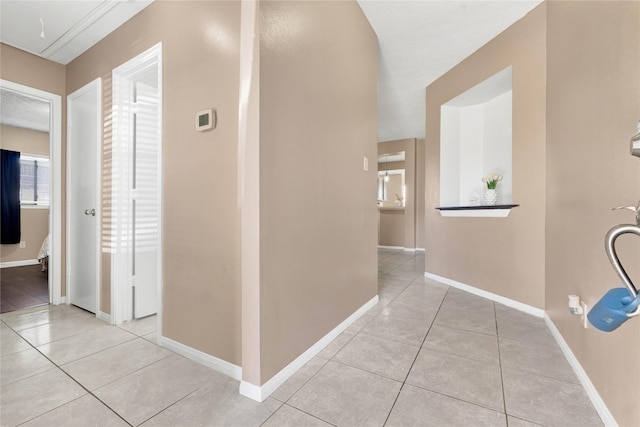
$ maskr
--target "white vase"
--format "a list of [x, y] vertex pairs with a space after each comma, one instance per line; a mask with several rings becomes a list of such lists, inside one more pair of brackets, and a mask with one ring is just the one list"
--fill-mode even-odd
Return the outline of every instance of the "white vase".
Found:
[[488, 206], [492, 206], [496, 204], [497, 200], [497, 193], [495, 189], [487, 189], [484, 195], [484, 204]]

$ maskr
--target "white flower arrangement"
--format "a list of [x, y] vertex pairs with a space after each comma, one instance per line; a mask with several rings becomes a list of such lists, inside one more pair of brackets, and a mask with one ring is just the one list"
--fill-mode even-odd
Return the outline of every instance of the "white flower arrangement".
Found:
[[495, 173], [492, 173], [487, 176], [482, 178], [482, 182], [486, 183], [488, 189], [495, 189], [497, 185], [497, 183], [503, 179], [503, 176], [499, 175]]

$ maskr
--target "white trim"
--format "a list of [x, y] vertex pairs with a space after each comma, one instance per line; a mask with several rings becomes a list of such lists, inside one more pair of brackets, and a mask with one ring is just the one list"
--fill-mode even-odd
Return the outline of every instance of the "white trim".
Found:
[[0, 79], [0, 87], [21, 93], [22, 95], [46, 101], [50, 104], [49, 150], [50, 168], [50, 213], [49, 217], [50, 253], [55, 256], [50, 257], [48, 274], [49, 284], [49, 298], [53, 305], [61, 304], [63, 300], [61, 294], [62, 266], [61, 259], [62, 247], [61, 243], [62, 239], [62, 134], [62, 96], [5, 80]]
[[49, 165], [49, 159], [48, 155], [34, 154], [29, 153], [25, 152], [20, 152], [20, 160], [34, 161], [38, 161], [47, 163], [47, 168]]
[[96, 313], [96, 317], [99, 319], [104, 321], [109, 324], [112, 324], [111, 315], [103, 312], [99, 310], [99, 306]]
[[417, 248], [419, 247], [413, 248], [407, 248], [400, 246], [388, 246], [378, 245], [378, 249], [402, 250], [405, 252], [413, 253], [418, 252], [426, 252], [425, 248]]
[[49, 268], [50, 300], [54, 305], [66, 302], [66, 294], [63, 298], [61, 286], [63, 273], [62, 260], [62, 210], [63, 206], [62, 193], [62, 104], [61, 96], [56, 95], [54, 100], [52, 100], [51, 121], [50, 148], [49, 156], [50, 160], [50, 177], [52, 184], [50, 191], [49, 231], [51, 239], [49, 243], [49, 251], [50, 253]]
[[178, 342], [159, 335], [158, 344], [175, 352], [187, 358], [220, 372], [236, 380], [240, 381], [242, 377], [242, 368], [224, 360], [220, 359], [198, 350]]
[[315, 356], [321, 351], [355, 321], [378, 303], [379, 297], [376, 295], [347, 318], [303, 353], [275, 375], [263, 385], [259, 386], [243, 381], [240, 383], [240, 394], [256, 401], [262, 402], [268, 397], [281, 385]]
[[610, 427], [619, 426], [613, 416], [600, 396], [595, 387], [557, 328], [547, 313], [545, 313], [544, 320], [565, 356], [581, 383], [605, 426]]
[[507, 217], [512, 209], [470, 209], [468, 210], [439, 210], [441, 217]]
[[378, 245], [377, 248], [380, 249], [401, 250], [405, 252], [413, 253], [418, 252], [426, 252], [425, 248], [408, 248], [401, 246], [390, 246]]
[[544, 310], [495, 294], [488, 291], [471, 286], [454, 280], [442, 277], [425, 271], [424, 276], [430, 279], [465, 291], [482, 297], [515, 309], [532, 315], [541, 318], [543, 318], [545, 314]]
[[[158, 237], [157, 288], [157, 337], [163, 337], [163, 300], [164, 272], [163, 268], [164, 264], [163, 260], [164, 248], [164, 218], [163, 214], [164, 198], [164, 174], [163, 170], [164, 164], [164, 159], [163, 155], [164, 149], [164, 93], [163, 89], [164, 85], [163, 64], [163, 44], [161, 42], [152, 48], [157, 50], [157, 56], [158, 96], [159, 101], [158, 106], [158, 169], [157, 184], [158, 209], [157, 213], [158, 221]], [[241, 379], [241, 370], [239, 377]]]
[[33, 210], [31, 209], [49, 210], [50, 206], [49, 204], [23, 204], [21, 201], [20, 208], [21, 209], [22, 209]]
[[239, 394], [253, 400], [261, 403], [267, 398], [263, 394], [262, 387], [253, 384], [246, 381], [241, 381], [239, 388]]
[[35, 265], [39, 264], [39, 261], [36, 259], [30, 259], [26, 260], [12, 261], [4, 262], [0, 263], [0, 269], [5, 268], [6, 268]]
[[[74, 58], [69, 58], [60, 52], [63, 47], [73, 43], [74, 39], [79, 38], [83, 38], [83, 32], [91, 25], [95, 23], [105, 16], [112, 9], [119, 4], [117, 2], [103, 2], [99, 4], [81, 20], [76, 23], [52, 43], [45, 48], [42, 52], [31, 52], [37, 55], [50, 60], [67, 64]], [[51, 58], [57, 53], [56, 59]], [[81, 53], [87, 48], [82, 49]], [[60, 61], [62, 58], [64, 62]]]

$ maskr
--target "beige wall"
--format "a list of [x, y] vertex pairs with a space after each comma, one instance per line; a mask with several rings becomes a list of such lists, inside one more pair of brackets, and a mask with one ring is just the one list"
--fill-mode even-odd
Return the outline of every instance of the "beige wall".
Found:
[[[260, 130], [262, 149], [262, 192], [253, 196], [262, 201], [260, 223], [265, 233], [259, 239], [264, 270], [260, 270], [259, 305], [261, 352], [258, 356], [260, 378], [266, 380], [376, 295], [376, 237], [375, 170], [362, 171], [362, 158], [376, 159], [376, 37], [356, 3], [263, 3], [267, 14], [291, 11], [305, 15], [313, 25], [304, 25], [305, 35], [295, 35], [295, 40], [310, 49], [284, 52], [270, 36], [291, 37], [273, 25], [261, 39], [266, 72], [259, 78], [265, 89], [260, 107], [274, 116]], [[76, 90], [98, 77], [103, 78], [104, 144], [110, 144], [111, 70], [161, 41], [163, 45], [164, 101], [163, 193], [164, 237], [164, 336], [237, 365], [242, 364], [241, 337], [253, 331], [241, 331], [240, 242], [240, 200], [237, 195], [240, 2], [193, 2], [156, 2], [65, 67], [59, 66], [63, 78], [62, 95]], [[196, 134], [193, 125], [194, 113], [210, 106], [218, 110], [218, 129]], [[102, 312], [110, 312], [109, 255], [103, 254]], [[327, 39], [326, 24], [335, 21], [336, 13], [344, 18]], [[327, 180], [319, 179], [328, 161], [338, 162]], [[331, 204], [342, 207], [332, 212], [321, 209]], [[319, 53], [333, 59], [318, 64]], [[207, 325], [207, 334], [193, 325]], [[28, 71], [43, 69], [32, 65]]]
[[[389, 163], [387, 168], [392, 169], [402, 168], [414, 170], [411, 172], [407, 172], [406, 181], [412, 173], [415, 178], [414, 182], [407, 182], [407, 207], [413, 205], [412, 209], [415, 209], [414, 221], [406, 225], [413, 226], [415, 233], [415, 247], [425, 249], [425, 145], [425, 139], [405, 139], [407, 140], [389, 141], [380, 143], [378, 153], [385, 153], [392, 152], [393, 149], [399, 148], [402, 152], [409, 143], [409, 152], [413, 149], [415, 153], [413, 161], [409, 160], [409, 167], [402, 163], [401, 167], [393, 163]], [[390, 203], [384, 205], [394, 205], [393, 198]], [[409, 230], [405, 230], [405, 235], [412, 232]], [[410, 190], [413, 185], [416, 190]], [[379, 166], [382, 171], [384, 167]], [[403, 242], [400, 246], [405, 246]], [[413, 246], [406, 246], [409, 248]]]
[[[640, 196], [640, 159], [629, 155], [629, 139], [636, 131], [636, 124], [640, 117], [640, 3], [623, 1], [549, 2], [548, 7], [548, 40], [546, 226], [546, 310], [562, 334], [620, 426], [640, 426], [640, 406], [637, 399], [640, 394], [640, 318], [631, 319], [613, 333], [582, 329], [578, 320], [567, 312], [567, 294], [579, 294], [591, 307], [610, 288], [622, 286], [608, 261], [604, 249], [604, 237], [608, 229], [619, 223], [633, 223], [633, 213], [626, 211], [610, 211], [615, 206], [636, 205]], [[640, 240], [635, 237], [621, 237], [616, 248], [636, 286], [640, 285]]]
[[404, 247], [405, 242], [404, 238], [405, 230], [405, 208], [395, 208], [379, 208], [379, 233], [378, 244], [382, 246], [387, 246]]
[[[62, 96], [62, 118], [63, 124], [66, 116], [65, 87], [65, 66], [36, 56], [4, 44], [0, 43], [0, 79], [1, 79]], [[61, 263], [63, 270], [66, 261], [65, 250], [65, 228], [64, 224], [65, 206], [61, 206], [62, 219], [61, 240], [62, 246]], [[30, 245], [26, 248], [30, 250], [36, 246], [38, 252], [43, 241], [37, 242], [45, 231], [40, 231], [36, 236], [28, 238], [35, 241]], [[66, 277], [61, 271], [61, 288], [62, 296], [66, 295]], [[65, 152], [65, 137], [66, 133], [65, 126], [62, 126], [62, 152]], [[63, 157], [61, 172], [64, 180], [66, 164]], [[44, 211], [34, 214], [36, 216], [42, 216]], [[65, 189], [61, 189], [64, 197]], [[31, 221], [25, 217], [25, 221]]]
[[[640, 322], [634, 318], [612, 333], [582, 328], [579, 319], [567, 313], [567, 294], [578, 294], [591, 308], [609, 288], [621, 286], [607, 259], [604, 249], [604, 237], [608, 229], [619, 223], [633, 223], [631, 212], [609, 210], [615, 206], [636, 204], [640, 195], [640, 160], [629, 155], [629, 139], [635, 132], [640, 113], [640, 2], [551, 1], [543, 4], [427, 89], [427, 233], [427, 270], [544, 309], [549, 315], [619, 424], [624, 427], [640, 425], [640, 411], [636, 396], [640, 394], [638, 354], [640, 350]], [[441, 219], [432, 209], [439, 199], [438, 185], [439, 104], [507, 65], [513, 61], [514, 203], [520, 203], [507, 220]], [[636, 284], [640, 282], [640, 246], [635, 238], [620, 238], [617, 248], [625, 267]], [[479, 249], [487, 246], [484, 241], [495, 241], [493, 257], [501, 263], [497, 274], [487, 274], [479, 264], [487, 263]], [[525, 259], [529, 265], [517, 274], [508, 274], [502, 266], [513, 264], [521, 265]], [[446, 256], [457, 253], [457, 269], [447, 263]], [[511, 256], [501, 248], [510, 248]]]
[[[402, 196], [404, 179], [402, 174], [390, 174], [389, 180], [386, 184], [386, 200], [381, 203], [382, 207], [378, 209], [378, 245], [387, 246], [405, 247], [405, 236], [406, 230], [405, 211], [406, 207], [397, 207], [396, 200], [396, 194]], [[385, 167], [390, 170], [405, 169], [405, 162], [394, 162], [387, 163]], [[384, 171], [384, 166], [379, 169]]]
[[[376, 207], [376, 167], [363, 172], [363, 157], [368, 157], [370, 166], [376, 163], [377, 105], [377, 39], [357, 2], [281, 2], [261, 1], [260, 6], [260, 243], [261, 353], [261, 381], [265, 382], [377, 294]], [[285, 18], [288, 25], [280, 25]]]
[[[21, 208], [21, 240], [26, 243], [26, 248], [20, 248], [19, 244], [7, 245], [0, 245], [0, 262], [11, 262], [37, 259], [42, 244], [48, 233], [49, 209], [35, 208]], [[33, 155], [49, 156], [49, 134], [11, 126], [0, 125], [0, 148]]]
[[[404, 164], [405, 174], [405, 180], [406, 192], [404, 222], [405, 226], [404, 233], [404, 242], [400, 246], [409, 249], [416, 248], [416, 205], [417, 201], [416, 192], [416, 138], [406, 138], [408, 139], [380, 142], [377, 146], [377, 152], [379, 157], [387, 154], [405, 152], [405, 158]], [[395, 194], [390, 193], [392, 204], [395, 199]], [[380, 227], [383, 227], [384, 222], [381, 217], [380, 222]], [[389, 168], [394, 168], [394, 163], [389, 163]], [[383, 233], [381, 232], [381, 238]]]
[[20, 248], [18, 244], [6, 244], [0, 245], [0, 263], [34, 260], [37, 259], [41, 247], [48, 234], [49, 209], [33, 208], [22, 208], [20, 213], [21, 217], [21, 241], [25, 242], [26, 248]]
[[7, 45], [0, 43], [0, 78], [9, 81], [62, 96], [64, 99], [65, 91], [65, 66], [39, 57]]
[[17, 151], [23, 153], [49, 157], [49, 135], [48, 133], [10, 126], [4, 125], [0, 125], [0, 148], [8, 150]]
[[[36, 56], [7, 45], [0, 43], [0, 78], [15, 83], [62, 96], [62, 109], [63, 121], [65, 116], [65, 66]], [[40, 247], [48, 231], [48, 225], [43, 223], [49, 212], [48, 210], [30, 210], [22, 209], [21, 218], [24, 224], [34, 223], [34, 229], [27, 230], [24, 226], [22, 240], [28, 239], [27, 249], [4, 248], [17, 245], [2, 245], [2, 262], [37, 258]], [[62, 229], [61, 279], [62, 295], [66, 294], [65, 266], [64, 219], [63, 220]], [[17, 130], [3, 127], [1, 131], [2, 143], [5, 147], [5, 139], [17, 132], [24, 136], [23, 130]], [[62, 152], [64, 152], [65, 127], [62, 125]], [[41, 146], [42, 142], [39, 135], [35, 144]], [[62, 158], [62, 173], [64, 177], [65, 162]], [[47, 137], [46, 148], [46, 153], [49, 153], [49, 141]], [[65, 206], [60, 207], [64, 218]], [[30, 147], [35, 149], [32, 143], [29, 143]]]
[[[425, 249], [425, 155], [425, 139], [415, 139], [415, 157], [414, 162], [415, 190], [414, 192], [409, 189], [410, 186], [407, 183], [407, 203], [409, 203], [409, 199], [413, 193], [415, 200], [414, 206], [415, 212], [415, 247], [421, 249]], [[389, 142], [383, 142], [379, 148], [379, 152], [392, 150], [393, 145], [389, 147]], [[394, 163], [388, 163], [389, 169], [406, 168], [405, 164], [398, 166]], [[393, 198], [390, 203], [384, 205], [395, 205]], [[412, 141], [412, 138], [404, 141]], [[383, 166], [378, 166], [383, 170]], [[399, 246], [405, 246], [404, 243]], [[393, 193], [389, 193], [393, 196]]]
[[[544, 276], [545, 256], [544, 223], [545, 181], [535, 177], [545, 177], [545, 162], [546, 4], [544, 3], [429, 86], [426, 95], [426, 150], [425, 154], [426, 216], [425, 242], [426, 254], [426, 271], [504, 296], [538, 308], [544, 308]], [[509, 66], [513, 66], [513, 201], [521, 206], [513, 209], [508, 218], [443, 218], [435, 208], [439, 204], [440, 106], [451, 99]]]
[[[67, 66], [67, 86], [70, 93], [98, 77], [102, 77], [105, 121], [105, 143], [110, 143], [111, 70], [161, 41], [163, 44], [163, 127], [163, 193], [164, 269], [163, 336], [237, 365], [241, 365], [240, 294], [240, 244], [236, 181], [237, 169], [238, 93], [240, 2], [160, 1], [152, 4]], [[195, 132], [194, 115], [205, 108], [217, 108], [218, 127], [209, 132]], [[104, 269], [102, 279], [102, 302], [109, 302], [108, 271]], [[110, 260], [103, 258], [107, 267]]]

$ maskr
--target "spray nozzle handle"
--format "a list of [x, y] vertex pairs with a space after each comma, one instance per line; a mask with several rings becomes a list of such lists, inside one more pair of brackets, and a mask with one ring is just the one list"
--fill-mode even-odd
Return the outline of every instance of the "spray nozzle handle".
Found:
[[611, 209], [614, 210], [629, 210], [635, 213], [639, 212], [638, 211], [638, 208], [633, 206], [619, 206]]
[[637, 205], [638, 206], [619, 206], [611, 209], [614, 210], [628, 210], [634, 212], [636, 215], [636, 225], [640, 226], [640, 200]]

